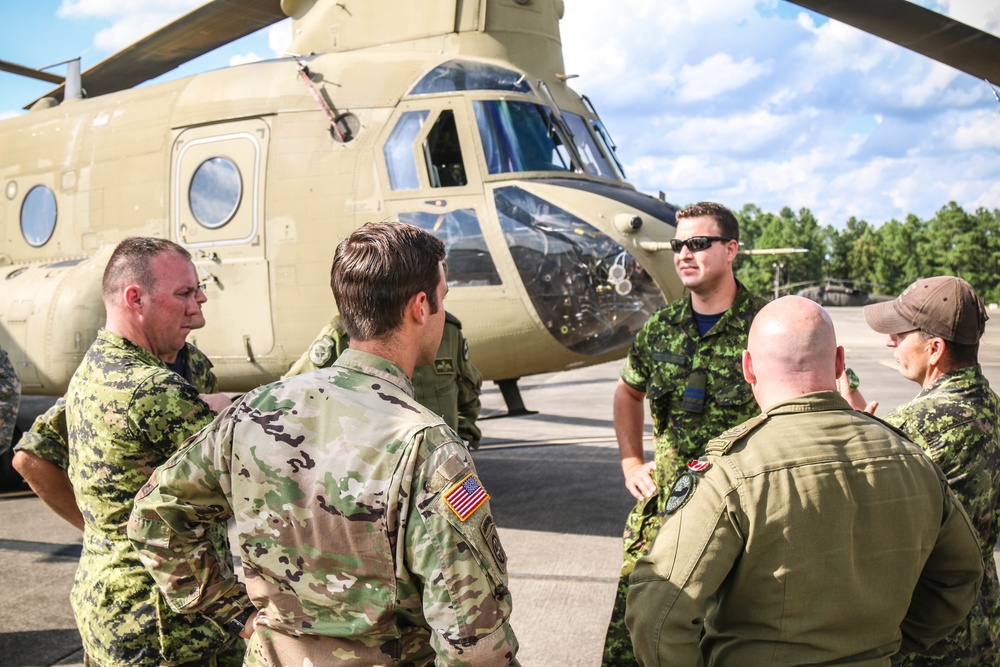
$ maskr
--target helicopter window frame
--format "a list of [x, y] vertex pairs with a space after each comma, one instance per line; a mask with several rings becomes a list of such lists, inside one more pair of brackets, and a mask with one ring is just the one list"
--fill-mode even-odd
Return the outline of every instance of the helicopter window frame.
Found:
[[[210, 230], [217, 230], [228, 224], [236, 215], [242, 202], [244, 190], [242, 173], [234, 160], [226, 155], [216, 155], [202, 161], [191, 175], [187, 190], [188, 205], [192, 216], [199, 224]], [[223, 172], [225, 176], [235, 176], [235, 182], [224, 182]], [[222, 171], [217, 170], [216, 166], [224, 167]]]
[[583, 161], [583, 165], [587, 173], [593, 176], [615, 180], [619, 180], [619, 176], [602, 151], [597, 140], [592, 133], [590, 119], [580, 114], [562, 109], [560, 110], [568, 126], [578, 153]]
[[[27, 191], [21, 205], [19, 215], [19, 221], [22, 237], [28, 245], [38, 248], [45, 245], [53, 236], [58, 220], [58, 204], [55, 194], [50, 186], [39, 182]], [[45, 197], [41, 201], [38, 197]]]
[[[221, 134], [210, 134], [216, 127], [187, 127], [176, 139], [175, 154], [173, 158], [173, 174], [171, 182], [173, 207], [171, 213], [172, 223], [178, 240], [187, 247], [206, 247], [242, 245], [252, 241], [259, 234], [262, 203], [262, 184], [266, 144], [270, 135], [268, 126], [257, 119], [237, 122], [241, 129], [233, 128]], [[195, 217], [188, 204], [189, 198], [190, 178], [207, 158], [223, 155], [236, 164], [243, 180], [241, 201], [232, 218], [224, 225], [214, 228], [207, 227]]]
[[590, 117], [588, 120], [594, 134], [603, 148], [605, 155], [610, 157], [612, 165], [620, 181], [627, 181], [627, 177], [623, 166], [616, 152], [617, 148], [610, 135], [600, 119], [595, 117]]
[[426, 210], [402, 210], [395, 216], [400, 222], [414, 225], [432, 234], [445, 244], [449, 288], [484, 287], [495, 287], [503, 284], [496, 262], [483, 230], [479, 211], [474, 207], [465, 206], [457, 208]]

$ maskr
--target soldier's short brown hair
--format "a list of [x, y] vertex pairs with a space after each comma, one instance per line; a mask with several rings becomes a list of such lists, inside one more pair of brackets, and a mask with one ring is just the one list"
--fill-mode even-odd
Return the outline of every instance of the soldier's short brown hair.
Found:
[[331, 286], [343, 324], [351, 340], [365, 341], [385, 336], [400, 326], [407, 303], [415, 294], [426, 293], [432, 314], [438, 311], [437, 289], [440, 281], [439, 265], [446, 258], [446, 250], [442, 241], [418, 227], [396, 222], [370, 222], [356, 230], [337, 246], [331, 270]]
[[739, 225], [735, 214], [725, 206], [714, 202], [699, 202], [685, 207], [676, 213], [676, 220], [706, 216], [715, 219], [719, 227], [721, 236], [739, 241]]
[[128, 237], [120, 242], [113, 252], [106, 266], [102, 279], [102, 294], [105, 300], [112, 299], [126, 284], [134, 282], [147, 290], [155, 289], [155, 277], [150, 266], [152, 259], [164, 253], [173, 253], [190, 260], [192, 256], [185, 248], [169, 240], [151, 237]]

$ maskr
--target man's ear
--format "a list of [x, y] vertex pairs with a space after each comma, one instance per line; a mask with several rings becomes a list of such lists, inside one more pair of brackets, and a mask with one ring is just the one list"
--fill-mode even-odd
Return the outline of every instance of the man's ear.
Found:
[[839, 378], [844, 373], [845, 365], [845, 348], [842, 346], [838, 346], [836, 353], [835, 370], [835, 378]]
[[407, 305], [407, 313], [413, 318], [415, 322], [422, 325], [426, 323], [426, 319], [430, 313], [430, 305], [425, 292], [421, 291], [411, 297]]
[[753, 365], [751, 356], [748, 350], [745, 349], [742, 354], [742, 366], [744, 379], [752, 386], [756, 384], [756, 378], [753, 369]]
[[934, 337], [927, 340], [926, 343], [928, 345], [929, 355], [928, 360], [931, 365], [940, 365], [944, 359], [947, 352], [946, 343], [941, 337]]
[[145, 299], [143, 291], [136, 285], [129, 285], [123, 289], [123, 299], [126, 306], [128, 309], [136, 311], [141, 311], [145, 304]]

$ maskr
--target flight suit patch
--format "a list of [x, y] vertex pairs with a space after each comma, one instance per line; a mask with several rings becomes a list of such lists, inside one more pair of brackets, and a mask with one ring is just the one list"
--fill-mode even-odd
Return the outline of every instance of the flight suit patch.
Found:
[[455, 364], [451, 358], [442, 358], [434, 360], [435, 373], [442, 375], [450, 375], [455, 373]]
[[325, 367], [331, 360], [335, 348], [335, 344], [331, 337], [324, 335], [310, 346], [309, 355], [310, 360], [316, 367]]
[[674, 485], [666, 502], [665, 509], [665, 513], [670, 514], [684, 506], [692, 494], [697, 484], [696, 478], [692, 475], [685, 473], [678, 478]]
[[687, 360], [686, 356], [667, 352], [650, 352], [650, 358], [656, 362], [663, 362], [683, 366], [687, 364]]
[[712, 464], [709, 460], [702, 458], [690, 461], [686, 465], [687, 469], [695, 473], [703, 473], [709, 469]]
[[480, 528], [482, 534], [488, 547], [494, 558], [500, 571], [505, 575], [507, 570], [506, 567], [507, 557], [500, 541], [496, 525], [491, 515], [487, 515], [484, 520]]

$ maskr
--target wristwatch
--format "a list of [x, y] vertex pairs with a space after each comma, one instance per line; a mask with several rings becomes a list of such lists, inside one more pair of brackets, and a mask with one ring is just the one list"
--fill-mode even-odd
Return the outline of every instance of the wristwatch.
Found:
[[225, 623], [225, 627], [234, 634], [238, 635], [243, 632], [249, 619], [257, 611], [253, 606], [249, 606], [241, 611], [239, 615]]

